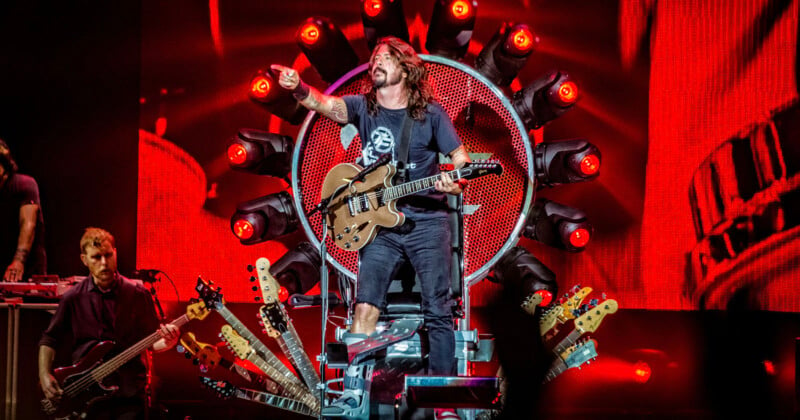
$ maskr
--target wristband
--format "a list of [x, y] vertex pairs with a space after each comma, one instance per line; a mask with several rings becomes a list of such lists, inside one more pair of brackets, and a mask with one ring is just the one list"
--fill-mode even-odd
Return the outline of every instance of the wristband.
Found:
[[304, 82], [301, 79], [298, 84], [292, 91], [293, 96], [296, 100], [301, 101], [305, 99], [309, 96], [310, 92], [310, 87]]

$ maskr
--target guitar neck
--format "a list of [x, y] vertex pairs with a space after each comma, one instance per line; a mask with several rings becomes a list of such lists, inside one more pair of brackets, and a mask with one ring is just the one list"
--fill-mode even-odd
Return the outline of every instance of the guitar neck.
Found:
[[297, 413], [314, 417], [315, 415], [312, 409], [301, 402], [293, 399], [255, 390], [237, 388], [235, 394], [236, 397], [242, 399], [256, 402], [270, 406], [290, 411]]
[[247, 359], [269, 376], [273, 377], [276, 381], [280, 383], [289, 394], [301, 400], [306, 405], [315, 410], [319, 410], [319, 400], [302, 385], [280, 374], [275, 367], [268, 363], [254, 352], [250, 352]]
[[568, 335], [568, 336], [564, 338], [555, 346], [553, 350], [556, 354], [556, 355], [560, 355], [571, 346], [574, 345], [584, 332], [576, 328]]
[[218, 312], [231, 326], [237, 333], [249, 342], [251, 347], [263, 357], [263, 360], [273, 367], [274, 371], [279, 372], [279, 376], [283, 376], [297, 382], [296, 378], [286, 366], [282, 364], [272, 352], [226, 307], [222, 304], [218, 303], [215, 308]]
[[[422, 191], [433, 188], [435, 186], [435, 182], [441, 179], [441, 174], [433, 176], [387, 188], [384, 192], [383, 199], [387, 201], [401, 198], [406, 196], [415, 194]], [[451, 177], [451, 179], [456, 180], [461, 178], [461, 173], [460, 168], [446, 173]]]
[[[119, 354], [96, 368], [91, 373], [92, 378], [97, 382], [101, 381], [107, 376], [115, 371], [134, 357], [138, 355], [158, 341], [161, 337], [158, 330]], [[179, 327], [185, 324], [191, 319], [185, 314], [170, 322], [176, 326]]]
[[293, 333], [293, 328], [280, 335], [277, 339], [284, 353], [290, 360], [302, 377], [304, 381], [310, 389], [314, 390], [318, 387], [320, 380], [305, 351], [299, 343], [299, 339]]
[[560, 357], [556, 357], [551, 367], [545, 376], [544, 383], [546, 383], [552, 380], [556, 377], [561, 374], [568, 369], [567, 365]]

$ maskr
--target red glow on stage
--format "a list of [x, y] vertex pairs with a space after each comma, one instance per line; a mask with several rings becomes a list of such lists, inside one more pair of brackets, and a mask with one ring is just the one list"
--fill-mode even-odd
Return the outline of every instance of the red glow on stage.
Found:
[[278, 297], [281, 302], [285, 302], [288, 300], [289, 296], [288, 290], [285, 287], [281, 286], [279, 290]]
[[562, 84], [558, 89], [558, 96], [561, 101], [566, 105], [572, 104], [577, 100], [578, 92], [576, 84], [573, 82], [569, 81]]
[[163, 138], [165, 134], [167, 127], [167, 121], [166, 117], [160, 117], [156, 120], [155, 127], [155, 132], [158, 136]]
[[364, 2], [364, 12], [370, 17], [374, 17], [378, 15], [382, 10], [382, 0], [368, 0]]
[[651, 374], [651, 369], [649, 365], [645, 362], [639, 361], [634, 366], [634, 380], [638, 383], [645, 383], [649, 381]]
[[776, 374], [776, 369], [774, 363], [770, 360], [764, 360], [763, 362], [764, 368], [766, 373], [771, 376], [775, 376]]
[[254, 228], [252, 224], [245, 220], [237, 220], [234, 224], [234, 234], [239, 238], [245, 240], [249, 239], [253, 236], [254, 232]]
[[538, 306], [542, 307], [546, 307], [547, 306], [552, 302], [553, 298], [553, 296], [551, 292], [547, 290], [541, 289], [543, 290], [538, 290], [534, 293], [541, 296], [542, 297], [542, 301], [540, 302]]
[[534, 39], [533, 35], [529, 29], [525, 28], [521, 28], [512, 33], [511, 36], [512, 44], [517, 51], [522, 54], [526, 53], [532, 49], [534, 45]]
[[571, 245], [576, 248], [581, 248], [585, 247], [588, 243], [590, 239], [590, 235], [588, 230], [584, 228], [581, 228], [574, 231], [570, 234], [569, 239]]
[[241, 165], [246, 161], [247, 157], [247, 153], [246, 148], [242, 145], [237, 143], [230, 146], [227, 151], [228, 158], [231, 164], [237, 165]]
[[588, 155], [583, 158], [580, 163], [580, 169], [583, 174], [588, 175], [592, 175], [598, 172], [600, 165], [599, 158], [595, 155]]
[[306, 23], [301, 29], [299, 34], [300, 40], [304, 43], [308, 45], [312, 45], [318, 41], [320, 36], [320, 31], [318, 27], [313, 23]]
[[458, 19], [465, 19], [469, 16], [471, 12], [471, 8], [468, 1], [461, 0], [457, 0], [452, 4], [451, 11], [454, 17]]
[[270, 80], [263, 76], [259, 76], [254, 79], [251, 83], [251, 93], [258, 98], [266, 98], [270, 91], [271, 87]]

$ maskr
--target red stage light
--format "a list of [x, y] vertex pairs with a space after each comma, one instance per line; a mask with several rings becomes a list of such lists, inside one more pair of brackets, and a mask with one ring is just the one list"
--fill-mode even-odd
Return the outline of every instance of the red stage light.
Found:
[[457, 0], [452, 4], [451, 9], [452, 14], [455, 18], [460, 19], [464, 19], [468, 18], [471, 12], [471, 8], [469, 2], [464, 0]]
[[271, 84], [269, 79], [263, 76], [258, 76], [252, 80], [251, 85], [251, 92], [255, 97], [260, 98], [266, 98], [269, 93], [271, 88]]
[[537, 306], [543, 307], [547, 306], [552, 302], [553, 298], [553, 296], [551, 292], [545, 289], [540, 289], [542, 290], [538, 290], [534, 293], [539, 295], [543, 298], [542, 299], [541, 303]]
[[381, 0], [366, 0], [364, 3], [364, 11], [368, 16], [373, 18], [379, 14], [383, 10], [383, 5]]
[[581, 160], [580, 165], [580, 169], [583, 174], [587, 175], [593, 175], [599, 171], [600, 163], [599, 158], [595, 155], [591, 154], [586, 156]]
[[774, 363], [770, 360], [764, 360], [763, 362], [764, 368], [766, 373], [771, 376], [775, 376], [776, 372], [776, 369]]
[[571, 245], [576, 248], [582, 248], [586, 246], [590, 239], [590, 234], [588, 230], [584, 228], [579, 228], [574, 231], [570, 234], [569, 239]]
[[239, 219], [234, 224], [234, 234], [239, 238], [243, 240], [249, 239], [253, 236], [254, 232], [254, 228], [252, 224], [245, 220]]
[[227, 151], [228, 158], [230, 163], [234, 165], [240, 165], [244, 163], [247, 159], [247, 149], [241, 144], [235, 143], [230, 145]]
[[318, 41], [320, 37], [320, 29], [313, 23], [308, 23], [302, 27], [300, 31], [300, 38], [302, 42], [308, 45], [312, 45]]
[[521, 53], [526, 53], [533, 48], [534, 44], [534, 37], [530, 30], [526, 28], [521, 28], [511, 34], [511, 38], [513, 46]]
[[285, 302], [287, 301], [289, 297], [289, 293], [287, 289], [283, 286], [280, 286], [278, 297], [281, 302]]
[[558, 89], [558, 96], [561, 101], [564, 105], [568, 105], [573, 103], [577, 100], [578, 92], [577, 87], [575, 83], [571, 81], [567, 81], [561, 85]]
[[634, 366], [634, 380], [639, 383], [646, 383], [650, 379], [651, 373], [651, 369], [649, 365], [645, 362], [639, 361]]

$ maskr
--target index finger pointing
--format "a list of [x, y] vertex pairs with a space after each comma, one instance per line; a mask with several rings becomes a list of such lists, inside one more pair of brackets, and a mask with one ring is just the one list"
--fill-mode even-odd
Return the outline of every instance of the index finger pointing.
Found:
[[283, 72], [287, 70], [289, 70], [289, 68], [278, 64], [273, 64], [269, 67], [271, 67], [271, 69], [281, 72]]

